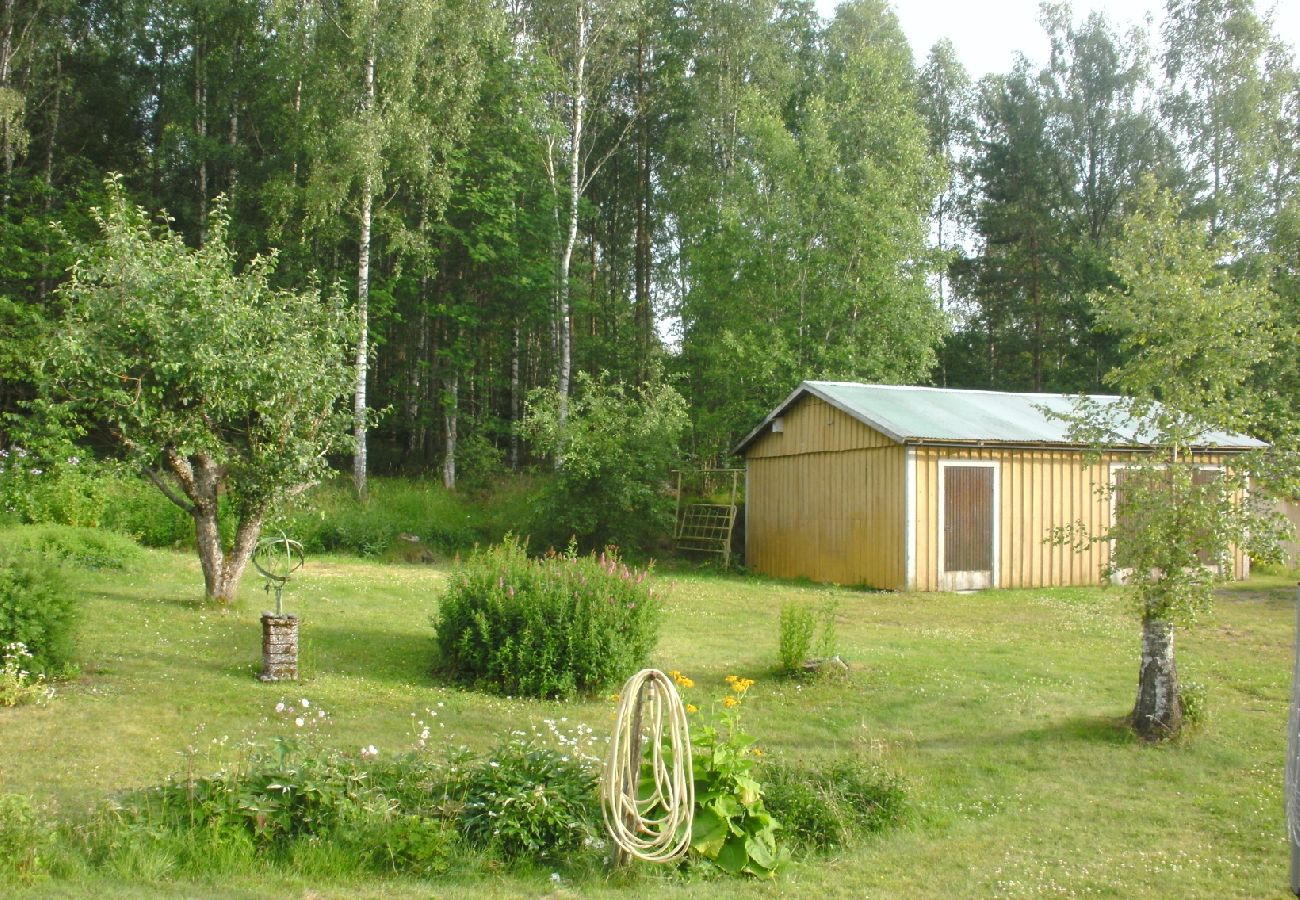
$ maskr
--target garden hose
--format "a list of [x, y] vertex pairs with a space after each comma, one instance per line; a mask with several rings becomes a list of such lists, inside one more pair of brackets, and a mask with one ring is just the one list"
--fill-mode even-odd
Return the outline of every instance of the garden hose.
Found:
[[[606, 827], [616, 845], [629, 857], [655, 863], [669, 862], [684, 853], [690, 844], [695, 796], [691, 745], [685, 707], [670, 677], [657, 669], [644, 669], [627, 680], [620, 694], [620, 703], [601, 785], [602, 810]], [[644, 756], [643, 739], [650, 742], [650, 782], [654, 788], [640, 798]], [[665, 744], [665, 720], [668, 728]]]

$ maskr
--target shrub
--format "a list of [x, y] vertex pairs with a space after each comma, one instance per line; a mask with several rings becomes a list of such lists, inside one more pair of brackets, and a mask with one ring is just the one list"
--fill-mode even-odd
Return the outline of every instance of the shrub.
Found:
[[[135, 867], [133, 834], [164, 835], [170, 839], [157, 846], [166, 850], [170, 863], [190, 872], [219, 871], [223, 865], [257, 853], [298, 862], [305, 852], [311, 869], [337, 874], [359, 868], [427, 875], [446, 870], [452, 855], [455, 831], [439, 819], [447, 769], [426, 756], [405, 754], [381, 764], [365, 756], [317, 748], [312, 741], [280, 738], [268, 748], [255, 749], [243, 764], [209, 776], [176, 778], [159, 786], [123, 795], [103, 813], [91, 841], [92, 858], [100, 865]], [[305, 849], [327, 843], [341, 851], [345, 859], [330, 861]]]
[[23, 795], [0, 794], [0, 883], [7, 881], [30, 882], [45, 870], [45, 854], [55, 841], [55, 829]]
[[573, 536], [586, 549], [611, 544], [647, 551], [672, 528], [673, 500], [665, 488], [672, 468], [679, 456], [678, 442], [687, 422], [686, 403], [674, 388], [659, 376], [633, 389], [579, 372], [567, 416], [561, 424], [557, 394], [539, 390], [529, 397], [522, 432], [538, 453], [563, 457], [563, 466], [545, 483], [531, 523], [533, 537], [560, 547]]
[[792, 676], [802, 673], [804, 661], [809, 658], [816, 625], [813, 613], [803, 605], [787, 604], [782, 607], [780, 615], [779, 636], [779, 653], [781, 672]]
[[38, 554], [51, 560], [90, 570], [115, 569], [128, 569], [143, 559], [143, 554], [139, 546], [123, 535], [101, 529], [47, 524], [14, 527], [0, 530], [0, 550]]
[[633, 569], [622, 563], [612, 548], [598, 556], [579, 556], [573, 551], [530, 561], [518, 540], [510, 539], [474, 554], [451, 576], [435, 621], [441, 666], [456, 677], [509, 694], [539, 697], [567, 697], [595, 692], [621, 682], [643, 664], [657, 640], [661, 607], [646, 582], [647, 571]]
[[58, 565], [37, 554], [0, 549], [0, 644], [22, 643], [31, 654], [29, 669], [33, 673], [54, 677], [68, 672], [72, 662], [74, 650], [73, 636], [76, 608], [75, 595], [66, 589]]
[[856, 836], [883, 830], [900, 822], [905, 811], [906, 791], [897, 776], [855, 758], [845, 758], [817, 767], [808, 767], [770, 762], [763, 767], [767, 807], [782, 823], [788, 835], [810, 850], [822, 852], [847, 846]]
[[501, 744], [467, 776], [464, 792], [464, 806], [459, 820], [464, 837], [471, 843], [498, 853], [507, 860], [530, 859], [556, 860], [596, 842], [601, 820], [595, 770], [577, 757], [539, 744], [529, 739], [516, 737]]

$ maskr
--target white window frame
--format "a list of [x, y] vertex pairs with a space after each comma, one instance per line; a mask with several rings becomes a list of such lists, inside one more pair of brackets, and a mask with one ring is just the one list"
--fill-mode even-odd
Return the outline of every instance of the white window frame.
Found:
[[946, 476], [946, 469], [950, 467], [978, 467], [989, 468], [993, 470], [992, 497], [992, 554], [990, 578], [990, 588], [1001, 587], [1000, 559], [1001, 547], [1000, 533], [1001, 529], [1001, 507], [1000, 460], [962, 459], [941, 459], [938, 463], [938, 478], [937, 577], [939, 590], [949, 589], [944, 583], [945, 576]]

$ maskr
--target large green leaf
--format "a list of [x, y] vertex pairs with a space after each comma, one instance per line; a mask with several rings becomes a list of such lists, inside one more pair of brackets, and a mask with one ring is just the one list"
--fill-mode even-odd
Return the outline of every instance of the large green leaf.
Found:
[[720, 868], [731, 874], [739, 874], [750, 860], [746, 848], [746, 839], [736, 835], [731, 835], [718, 853], [715, 861]]
[[728, 836], [728, 822], [709, 808], [700, 808], [695, 814], [692, 832], [692, 847], [707, 858], [716, 858]]

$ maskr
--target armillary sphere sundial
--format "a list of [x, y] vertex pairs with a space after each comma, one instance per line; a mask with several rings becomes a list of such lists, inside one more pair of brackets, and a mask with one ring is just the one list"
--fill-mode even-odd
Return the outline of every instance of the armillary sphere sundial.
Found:
[[259, 542], [252, 557], [253, 564], [266, 581], [265, 589], [268, 593], [274, 590], [276, 602], [275, 615], [283, 616], [282, 592], [285, 584], [293, 573], [302, 567], [305, 561], [305, 555], [301, 544], [281, 533], [278, 537], [265, 538]]

